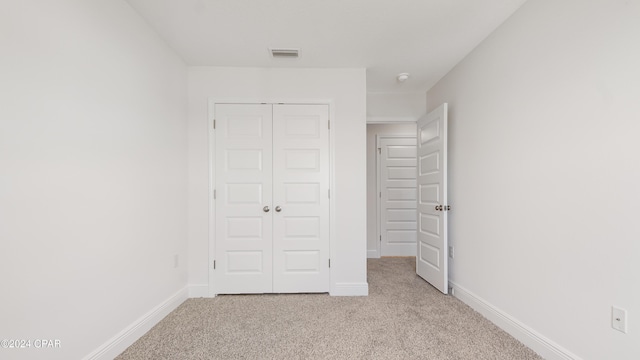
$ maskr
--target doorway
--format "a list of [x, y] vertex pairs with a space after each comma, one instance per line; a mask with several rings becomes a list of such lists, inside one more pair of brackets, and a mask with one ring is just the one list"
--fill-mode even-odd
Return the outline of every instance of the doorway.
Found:
[[376, 140], [377, 146], [377, 183], [378, 199], [377, 203], [379, 252], [381, 256], [415, 256], [417, 245], [417, 144], [415, 136], [383, 135], [378, 135]]
[[401, 123], [367, 124], [367, 257], [372, 258], [378, 258], [382, 256], [380, 245], [379, 218], [378, 202], [380, 198], [378, 187], [378, 156], [377, 137], [384, 136], [416, 137], [416, 126], [415, 122], [403, 122]]

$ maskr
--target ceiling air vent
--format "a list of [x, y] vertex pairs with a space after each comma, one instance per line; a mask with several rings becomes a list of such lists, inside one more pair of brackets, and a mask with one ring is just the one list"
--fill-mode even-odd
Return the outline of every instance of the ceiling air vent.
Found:
[[298, 58], [299, 56], [299, 49], [294, 49], [288, 48], [290, 49], [278, 48], [271, 48], [269, 49], [273, 58]]

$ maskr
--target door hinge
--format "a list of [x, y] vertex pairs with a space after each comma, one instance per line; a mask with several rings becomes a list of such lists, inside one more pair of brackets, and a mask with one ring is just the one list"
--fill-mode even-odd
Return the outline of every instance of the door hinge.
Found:
[[331, 261], [332, 260], [328, 259], [328, 266], [330, 269], [331, 265]]
[[213, 192], [213, 198], [216, 199], [216, 189], [214, 189]]
[[381, 193], [380, 191], [379, 196], [381, 199]]
[[213, 263], [213, 268], [215, 271], [216, 267], [216, 260], [214, 260]]
[[328, 120], [328, 128], [330, 131], [330, 120]]
[[330, 189], [328, 189], [328, 198], [330, 198]]
[[214, 118], [213, 123], [213, 129], [217, 128], [216, 127], [216, 121]]
[[381, 148], [378, 148], [378, 153], [381, 154]]
[[382, 241], [381, 236], [381, 234], [379, 239], [380, 243]]

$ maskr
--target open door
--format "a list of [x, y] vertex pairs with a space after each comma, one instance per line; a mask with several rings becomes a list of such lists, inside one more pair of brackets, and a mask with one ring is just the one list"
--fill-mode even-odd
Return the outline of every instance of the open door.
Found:
[[447, 104], [446, 102], [417, 122], [417, 140], [418, 144], [417, 155], [418, 177], [417, 175], [418, 195], [417, 211], [418, 213], [416, 270], [417, 274], [443, 293], [448, 294], [448, 254], [447, 211], [449, 207], [447, 203]]

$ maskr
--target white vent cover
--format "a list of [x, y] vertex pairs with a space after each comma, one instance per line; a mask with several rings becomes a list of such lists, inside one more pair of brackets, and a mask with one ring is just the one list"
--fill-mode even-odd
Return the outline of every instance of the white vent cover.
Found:
[[269, 50], [273, 58], [298, 58], [299, 56], [299, 49], [289, 48], [270, 48]]

